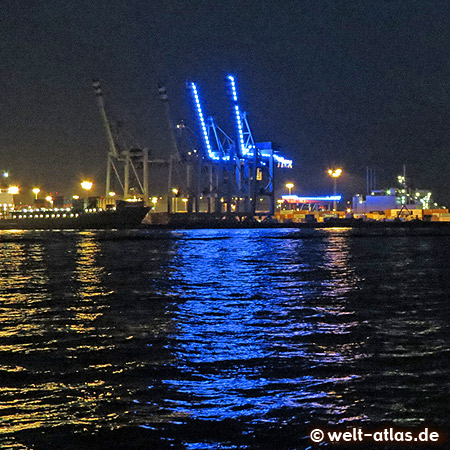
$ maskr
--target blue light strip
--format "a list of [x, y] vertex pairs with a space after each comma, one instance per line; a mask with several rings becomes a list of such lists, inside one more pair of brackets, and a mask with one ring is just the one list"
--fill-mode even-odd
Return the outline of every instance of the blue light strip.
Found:
[[208, 154], [209, 157], [214, 160], [219, 160], [220, 158], [213, 151], [210, 142], [205, 121], [202, 111], [197, 88], [195, 84], [192, 81], [190, 85], [192, 90], [196, 106], [198, 117], [203, 135]]
[[[232, 99], [234, 103], [234, 108], [238, 132], [239, 142], [239, 147], [241, 156], [246, 157], [253, 157], [254, 153], [252, 150], [254, 146], [246, 146], [245, 142], [242, 116], [239, 108], [238, 101], [235, 79], [231, 74], [227, 78], [229, 81], [231, 88]], [[292, 160], [287, 159], [277, 154], [273, 154], [274, 159], [277, 163], [279, 168], [292, 168]], [[262, 158], [270, 158], [272, 155], [269, 153], [261, 151], [260, 154]]]
[[235, 114], [239, 140], [239, 146], [242, 157], [248, 154], [248, 150], [245, 146], [243, 128], [241, 115], [238, 103], [237, 91], [236, 89], [235, 80], [233, 76], [229, 75], [227, 78], [230, 83], [234, 105]]

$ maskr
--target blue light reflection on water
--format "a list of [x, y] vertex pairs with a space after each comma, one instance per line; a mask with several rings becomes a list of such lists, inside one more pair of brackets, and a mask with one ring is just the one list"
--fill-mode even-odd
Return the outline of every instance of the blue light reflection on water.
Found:
[[[274, 443], [281, 437], [296, 443], [306, 432], [307, 423], [377, 423], [418, 424], [428, 421], [447, 424], [450, 393], [450, 307], [447, 299], [450, 291], [449, 236], [360, 236], [349, 230], [194, 230], [170, 232], [109, 232], [19, 233], [0, 238], [1, 272], [0, 341], [2, 385], [0, 400], [3, 421], [0, 434], [63, 427], [94, 434], [103, 430], [141, 427], [172, 440], [176, 435], [184, 448], [214, 448], [220, 444], [243, 444], [239, 437], [260, 435]], [[212, 423], [224, 425], [210, 431]]]
[[[347, 361], [364, 356], [359, 348], [349, 345], [335, 345], [330, 342], [325, 346], [316, 347], [311, 341], [321, 334], [327, 336], [351, 333], [354, 322], [354, 311], [348, 309], [343, 297], [358, 282], [348, 265], [348, 246], [342, 239], [325, 236], [307, 240], [274, 239], [273, 230], [243, 230], [225, 233], [216, 231], [203, 232], [187, 231], [183, 233], [183, 250], [175, 259], [177, 270], [174, 274], [174, 283], [190, 287], [181, 294], [184, 300], [174, 318], [177, 325], [174, 337], [176, 353], [182, 373], [181, 380], [165, 380], [166, 384], [189, 399], [174, 402], [173, 410], [193, 417], [219, 420], [248, 416], [258, 421], [272, 421], [271, 412], [284, 408], [323, 409], [330, 414], [343, 415], [348, 407], [333, 396], [328, 385], [346, 382], [357, 377], [352, 372], [336, 377], [309, 375], [310, 367], [326, 364], [343, 364]], [[285, 237], [290, 232], [280, 229], [277, 237]], [[321, 276], [311, 276], [311, 272], [320, 272]]]

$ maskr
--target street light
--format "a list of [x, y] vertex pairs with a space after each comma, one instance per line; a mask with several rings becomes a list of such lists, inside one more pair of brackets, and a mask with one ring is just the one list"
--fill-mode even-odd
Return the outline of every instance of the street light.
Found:
[[81, 187], [87, 191], [91, 190], [93, 186], [93, 183], [89, 181], [85, 181], [81, 182]]
[[16, 195], [19, 194], [19, 187], [17, 186], [10, 186], [8, 189], [8, 194]]
[[334, 178], [337, 178], [342, 174], [343, 170], [339, 168], [337, 169], [330, 169], [328, 170], [328, 174]]
[[[339, 178], [342, 174], [343, 170], [340, 168], [336, 168], [338, 169], [330, 169], [329, 168], [328, 173], [333, 179], [333, 195], [336, 196], [337, 186], [337, 178]], [[336, 209], [336, 200], [334, 200], [333, 203], [333, 211], [337, 210]]]
[[[173, 212], [177, 213], [178, 211], [178, 196], [177, 198], [179, 191], [177, 188], [173, 188], [172, 191], [172, 192], [175, 196], [175, 211]], [[173, 202], [173, 199], [172, 200]]]
[[[85, 191], [86, 189], [86, 195], [88, 195], [88, 192], [92, 189], [93, 185], [93, 182], [87, 181], [83, 181], [82, 183], [81, 181], [81, 186]], [[84, 202], [84, 209], [86, 209], [88, 205], [88, 199], [87, 196]]]
[[286, 183], [285, 187], [289, 190], [289, 195], [291, 195], [292, 188], [295, 186], [294, 184], [290, 182], [291, 183]]
[[45, 199], [49, 204], [50, 202], [50, 204], [53, 210], [53, 197], [49, 195], [50, 196], [46, 196]]
[[38, 197], [39, 192], [40, 194], [40, 189], [36, 187], [37, 188], [33, 188], [32, 191], [35, 195], [35, 198], [37, 201]]

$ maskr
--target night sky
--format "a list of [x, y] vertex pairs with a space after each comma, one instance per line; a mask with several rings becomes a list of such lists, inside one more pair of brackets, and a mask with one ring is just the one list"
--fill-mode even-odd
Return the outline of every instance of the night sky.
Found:
[[278, 184], [293, 180], [298, 194], [330, 193], [333, 184], [325, 169], [338, 164], [345, 169], [338, 188], [347, 196], [364, 191], [366, 166], [376, 167], [379, 188], [393, 186], [404, 165], [412, 186], [431, 189], [440, 203], [450, 204], [450, 2], [429, 0], [272, 0], [268, 1], [196, 0], [121, 1], [117, 0], [3, 2], [0, 23], [0, 115], [0, 170], [9, 170], [24, 190], [37, 185], [46, 191], [74, 194], [82, 178], [91, 177], [96, 182], [98, 195], [103, 193], [107, 143], [91, 82], [93, 77], [102, 79], [110, 120], [120, 120], [126, 136], [149, 148], [154, 156], [163, 157], [170, 149], [157, 88], [159, 79], [166, 85], [174, 121], [185, 120], [194, 130], [198, 130], [185, 88], [186, 79], [197, 81], [208, 113], [232, 135], [234, 131], [223, 78], [230, 73], [236, 75], [242, 108], [247, 114], [256, 141], [272, 141], [294, 160], [294, 170], [278, 172]]

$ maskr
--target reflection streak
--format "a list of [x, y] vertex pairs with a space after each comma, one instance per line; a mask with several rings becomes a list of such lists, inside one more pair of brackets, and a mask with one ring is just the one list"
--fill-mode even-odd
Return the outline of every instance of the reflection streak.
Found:
[[[301, 407], [306, 411], [314, 404], [316, 409], [322, 409], [328, 414], [345, 416], [348, 407], [342, 399], [346, 389], [335, 389], [359, 377], [351, 372], [339, 377], [328, 375], [330, 366], [351, 366], [352, 362], [365, 356], [361, 343], [354, 346], [351, 342], [352, 329], [358, 325], [354, 318], [355, 312], [347, 305], [346, 296], [357, 285], [357, 279], [348, 262], [349, 247], [341, 236], [324, 236], [317, 251], [317, 242], [305, 240], [281, 240], [267, 239], [267, 231], [261, 230], [257, 233], [240, 230], [228, 233], [221, 231], [185, 232], [183, 246], [178, 245], [175, 280], [183, 287], [183, 302], [178, 308], [176, 318], [177, 332], [173, 335], [182, 372], [181, 379], [165, 380], [169, 387], [178, 393], [172, 403], [174, 411], [188, 413], [193, 417], [219, 420], [248, 416], [257, 421], [285, 408]], [[347, 336], [348, 340], [333, 342], [338, 335]], [[311, 271], [320, 272], [320, 277], [312, 276]]]

